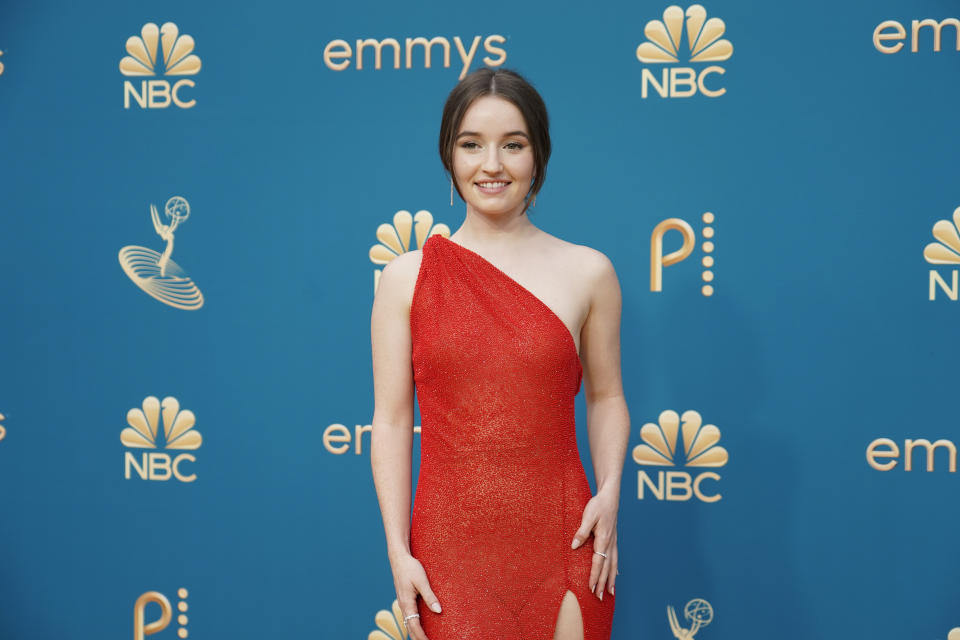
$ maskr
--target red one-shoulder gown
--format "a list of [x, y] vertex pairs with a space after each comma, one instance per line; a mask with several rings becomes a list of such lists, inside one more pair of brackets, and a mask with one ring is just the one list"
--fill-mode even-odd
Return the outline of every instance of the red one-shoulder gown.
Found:
[[591, 493], [578, 452], [575, 431], [574, 397], [580, 389], [583, 372], [571, 331], [545, 303], [482, 256], [436, 233], [425, 241], [411, 307], [412, 363], [421, 416], [421, 462], [411, 524], [411, 551], [424, 568], [443, 609], [439, 615], [418, 598], [421, 623], [430, 640], [552, 640], [560, 605], [567, 589], [579, 600], [586, 640], [609, 640], [616, 599], [606, 591], [602, 601], [591, 593], [588, 583], [593, 554], [592, 539], [574, 551], [570, 546]]

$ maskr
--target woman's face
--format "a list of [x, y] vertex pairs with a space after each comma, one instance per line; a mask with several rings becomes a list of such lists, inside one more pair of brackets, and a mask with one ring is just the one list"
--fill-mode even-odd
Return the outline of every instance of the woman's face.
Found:
[[454, 174], [457, 184], [469, 207], [480, 213], [495, 215], [521, 211], [534, 176], [534, 155], [525, 121], [519, 109], [509, 101], [495, 96], [486, 96], [476, 99], [465, 113], [457, 135], [453, 157]]

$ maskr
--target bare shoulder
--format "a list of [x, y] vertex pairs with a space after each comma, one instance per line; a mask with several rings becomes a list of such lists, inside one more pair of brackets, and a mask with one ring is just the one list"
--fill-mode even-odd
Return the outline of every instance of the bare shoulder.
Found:
[[417, 249], [400, 254], [385, 265], [381, 273], [377, 287], [377, 296], [387, 298], [393, 303], [398, 304], [403, 300], [408, 308], [411, 302], [422, 259], [422, 249]]
[[558, 263], [562, 265], [567, 274], [575, 278], [585, 286], [591, 288], [604, 285], [609, 286], [611, 281], [616, 282], [617, 278], [613, 264], [606, 254], [589, 246], [566, 241], [552, 236], [552, 242], [556, 248]]

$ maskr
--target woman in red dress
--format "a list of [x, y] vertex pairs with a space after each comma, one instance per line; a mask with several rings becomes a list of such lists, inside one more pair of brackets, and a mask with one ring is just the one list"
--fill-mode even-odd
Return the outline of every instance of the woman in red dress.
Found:
[[[535, 227], [527, 213], [544, 181], [550, 146], [547, 112], [539, 93], [517, 73], [502, 69], [481, 69], [466, 76], [449, 95], [443, 113], [439, 144], [441, 158], [467, 208], [463, 225], [447, 238], [445, 226], [415, 228], [419, 248], [396, 257], [382, 271], [372, 310], [371, 327], [375, 400], [370, 458], [399, 605], [412, 640], [609, 640], [613, 616], [618, 557], [616, 529], [621, 477], [630, 423], [621, 382], [619, 341], [621, 294], [614, 267], [602, 252], [561, 240]], [[591, 492], [577, 448], [573, 402], [584, 382], [589, 440], [598, 492]], [[411, 470], [414, 388], [421, 412], [421, 465], [411, 519]]]

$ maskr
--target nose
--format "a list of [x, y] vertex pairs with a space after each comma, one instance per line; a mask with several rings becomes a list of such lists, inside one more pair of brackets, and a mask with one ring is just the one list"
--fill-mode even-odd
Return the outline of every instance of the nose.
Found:
[[500, 151], [497, 145], [489, 145], [483, 161], [482, 169], [486, 172], [492, 174], [498, 174], [502, 168], [502, 163], [499, 155]]

